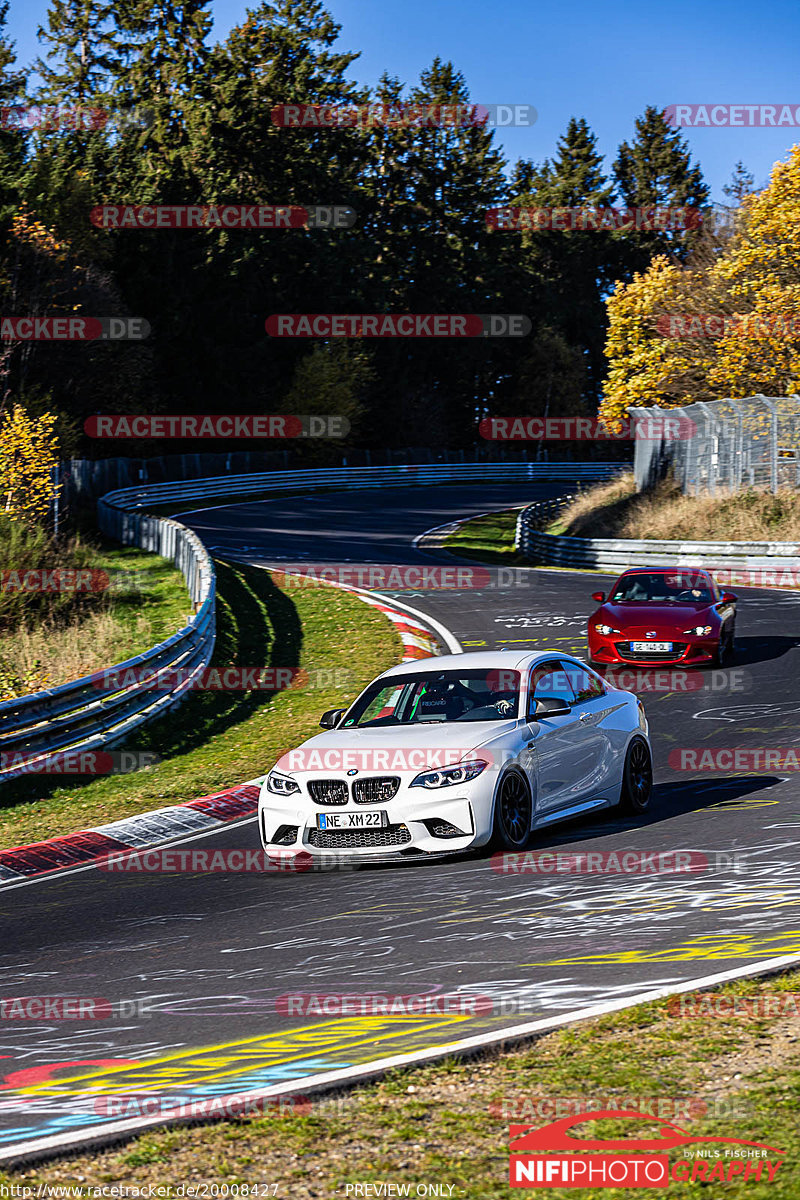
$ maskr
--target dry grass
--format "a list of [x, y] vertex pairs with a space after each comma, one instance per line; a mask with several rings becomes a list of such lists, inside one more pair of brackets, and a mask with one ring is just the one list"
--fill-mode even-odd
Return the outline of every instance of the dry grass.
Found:
[[636, 497], [633, 472], [618, 477], [610, 482], [598, 485], [583, 492], [569, 505], [560, 514], [547, 528], [547, 532], [557, 534], [565, 533], [573, 536], [596, 537], [624, 536], [618, 532], [620, 518], [628, 509]]
[[150, 621], [144, 616], [135, 617], [132, 623], [115, 614], [109, 606], [89, 614], [73, 625], [61, 628], [51, 622], [33, 627], [24, 626], [0, 638], [0, 655], [6, 672], [20, 680], [34, 681], [37, 687], [57, 686], [103, 668], [127, 656], [127, 650], [132, 647], [149, 648]]
[[100, 539], [85, 550], [93, 568], [107, 572], [113, 583], [105, 592], [66, 595], [76, 603], [49, 607], [36, 602], [43, 597], [28, 592], [4, 593], [4, 598], [14, 603], [6, 605], [0, 625], [0, 702], [46, 688], [62, 684], [141, 653], [166, 639], [186, 623], [191, 605], [184, 579], [170, 561], [132, 547], [108, 547]]
[[636, 495], [632, 473], [589, 490], [569, 506], [549, 528], [548, 532], [584, 537], [603, 537], [745, 541], [800, 541], [800, 490], [784, 489], [775, 494], [752, 490], [717, 497], [684, 495], [669, 481], [665, 481], [651, 493]]

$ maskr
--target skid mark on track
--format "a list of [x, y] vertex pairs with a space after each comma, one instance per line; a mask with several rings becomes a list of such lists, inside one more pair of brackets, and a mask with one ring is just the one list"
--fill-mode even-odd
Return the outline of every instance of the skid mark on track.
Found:
[[800, 930], [788, 930], [781, 934], [768, 937], [754, 937], [744, 934], [703, 935], [689, 940], [681, 945], [652, 951], [636, 949], [622, 950], [609, 954], [598, 954], [550, 959], [545, 962], [533, 962], [522, 965], [531, 967], [538, 966], [573, 965], [595, 966], [692, 961], [711, 961], [747, 958], [760, 959], [800, 953]]

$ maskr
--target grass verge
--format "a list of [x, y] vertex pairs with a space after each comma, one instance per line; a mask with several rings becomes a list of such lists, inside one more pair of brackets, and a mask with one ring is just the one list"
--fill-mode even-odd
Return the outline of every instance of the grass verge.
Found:
[[[579, 1137], [658, 1137], [660, 1122], [670, 1121], [693, 1134], [737, 1138], [776, 1146], [786, 1154], [773, 1182], [697, 1180], [670, 1184], [668, 1196], [683, 1199], [747, 1196], [751, 1200], [797, 1200], [800, 1145], [800, 1063], [797, 1055], [800, 1015], [672, 1015], [666, 1001], [641, 1006], [549, 1034], [528, 1047], [495, 1057], [394, 1072], [378, 1083], [320, 1103], [308, 1115], [243, 1118], [209, 1126], [155, 1131], [120, 1148], [67, 1158], [0, 1177], [5, 1183], [73, 1185], [88, 1192], [91, 1186], [137, 1186], [179, 1184], [277, 1184], [276, 1195], [301, 1200], [356, 1194], [346, 1184], [409, 1184], [412, 1197], [420, 1183], [446, 1185], [441, 1195], [479, 1200], [503, 1200], [508, 1197], [508, 1123], [548, 1124], [553, 1115], [536, 1115], [535, 1102], [577, 1101], [586, 1108], [633, 1108], [660, 1113], [660, 1121], [636, 1122], [612, 1117], [572, 1127]], [[739, 981], [713, 995], [741, 998], [800, 990], [800, 972], [767, 982]], [[642, 1195], [642, 1189], [548, 1187], [551, 1200], [631, 1200]], [[708, 1175], [718, 1160], [702, 1162], [680, 1149], [669, 1152], [670, 1164], [688, 1160], [689, 1170]]]
[[508, 566], [525, 565], [526, 560], [515, 551], [516, 520], [520, 509], [516, 508], [481, 515], [463, 522], [445, 538], [443, 548], [455, 555], [481, 562]]
[[93, 826], [163, 806], [185, 802], [264, 773], [280, 754], [317, 731], [320, 712], [352, 700], [370, 679], [403, 657], [399, 635], [383, 615], [351, 595], [326, 586], [281, 592], [266, 571], [251, 567], [218, 563], [217, 638], [213, 666], [304, 668], [310, 674], [310, 685], [279, 692], [194, 692], [177, 711], [149, 726], [124, 748], [154, 752], [163, 760], [133, 774], [69, 780], [30, 775], [4, 785], [0, 793], [0, 847], [7, 848]]

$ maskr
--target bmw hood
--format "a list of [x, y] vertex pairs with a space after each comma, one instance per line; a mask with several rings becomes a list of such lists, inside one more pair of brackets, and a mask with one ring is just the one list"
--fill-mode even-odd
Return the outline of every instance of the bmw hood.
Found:
[[332, 730], [317, 735], [281, 756], [273, 769], [290, 774], [307, 771], [362, 772], [390, 771], [396, 772], [436, 769], [482, 758], [492, 761], [491, 746], [517, 727], [517, 718], [511, 720], [467, 723], [438, 723], [434, 725]]

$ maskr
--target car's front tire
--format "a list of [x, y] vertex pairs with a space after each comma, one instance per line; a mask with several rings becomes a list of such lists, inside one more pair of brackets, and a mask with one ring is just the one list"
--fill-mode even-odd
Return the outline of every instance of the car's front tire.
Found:
[[719, 667], [725, 667], [732, 664], [734, 653], [734, 631], [731, 627], [727, 632], [721, 634], [715, 655], [715, 665]]
[[631, 814], [641, 814], [648, 810], [651, 801], [653, 786], [652, 758], [648, 744], [643, 737], [634, 737], [627, 748], [625, 759], [619, 807], [623, 812]]
[[495, 805], [491, 844], [493, 848], [512, 851], [522, 851], [527, 844], [530, 836], [533, 814], [533, 802], [530, 787], [526, 778], [517, 770], [511, 770], [501, 780]]

